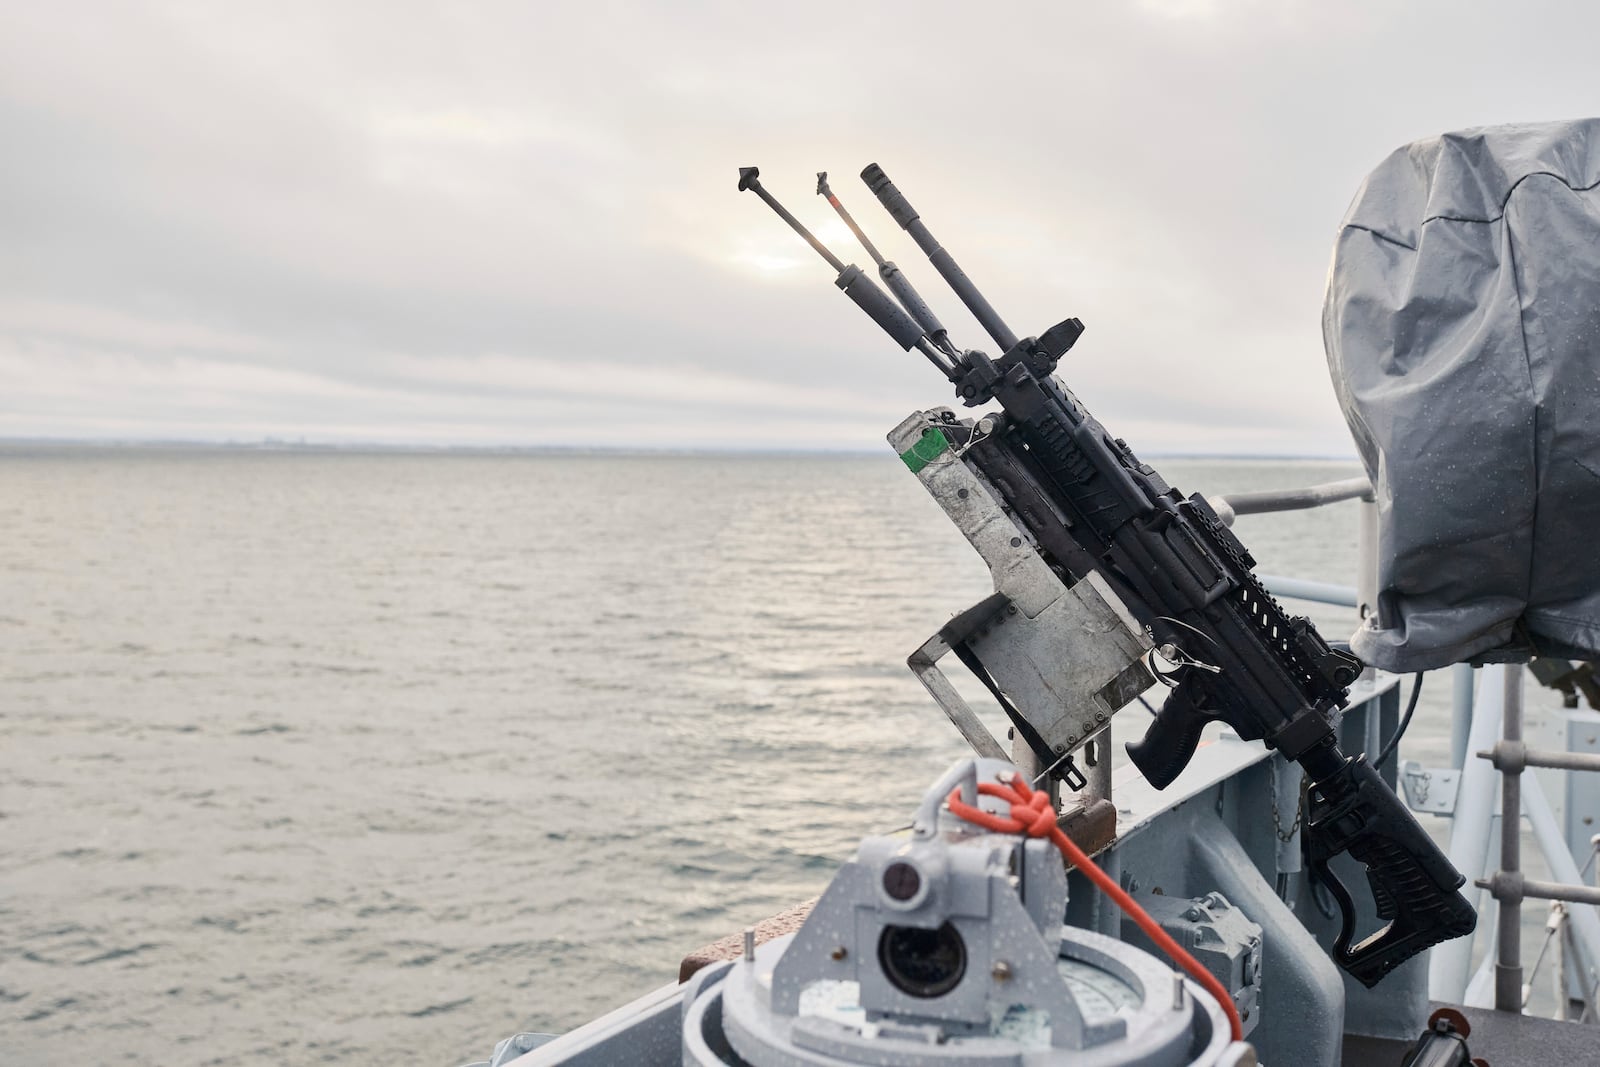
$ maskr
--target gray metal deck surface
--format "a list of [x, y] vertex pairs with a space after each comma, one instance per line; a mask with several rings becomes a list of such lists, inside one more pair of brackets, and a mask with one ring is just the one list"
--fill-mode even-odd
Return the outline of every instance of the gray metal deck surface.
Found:
[[[1468, 1019], [1472, 1027], [1467, 1043], [1474, 1058], [1481, 1058], [1492, 1067], [1513, 1067], [1536, 1063], [1542, 1067], [1576, 1067], [1600, 1064], [1600, 1028], [1479, 1008], [1450, 1005]], [[1347, 1035], [1344, 1045], [1342, 1067], [1399, 1067], [1410, 1046], [1405, 1042]], [[1445, 1005], [1432, 1001], [1429, 1012]]]

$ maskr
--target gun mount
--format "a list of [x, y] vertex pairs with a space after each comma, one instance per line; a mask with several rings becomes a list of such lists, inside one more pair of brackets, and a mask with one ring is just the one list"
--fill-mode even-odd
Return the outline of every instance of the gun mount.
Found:
[[[945, 411], [915, 415], [890, 436], [898, 452], [991, 565], [997, 594], [960, 617], [911, 658], [913, 669], [981, 754], [997, 748], [933, 666], [944, 648], [956, 653], [989, 688], [1042, 768], [1074, 784], [1070, 747], [1134, 695], [1139, 677], [1123, 658], [1154, 647], [1169, 665], [1157, 675], [1170, 691], [1143, 739], [1126, 747], [1137, 768], [1158, 789], [1170, 785], [1191, 760], [1207, 723], [1221, 720], [1244, 740], [1261, 739], [1306, 772], [1305, 835], [1309, 867], [1333, 896], [1343, 920], [1331, 953], [1340, 967], [1369, 988], [1408, 959], [1440, 942], [1472, 932], [1477, 916], [1459, 890], [1465, 882], [1365, 757], [1344, 754], [1334, 724], [1363, 665], [1347, 652], [1329, 646], [1308, 619], [1286, 614], [1254, 574], [1255, 560], [1200, 493], [1186, 498], [1101, 425], [1054, 374], [1058, 360], [1084, 333], [1079, 319], [1067, 318], [1036, 337], [1017, 337], [876, 163], [861, 176], [896, 222], [910, 235], [1002, 351], [998, 358], [955, 346], [942, 326], [933, 337], [920, 296], [903, 308], [854, 265], [845, 266], [743, 169], [739, 188], [753, 190], [839, 272], [836, 284], [906, 351], [916, 347], [939, 369], [969, 408], [997, 402], [1001, 410], [964, 421]], [[1079, 645], [1052, 646], [1050, 623], [1038, 623], [1045, 608], [1088, 582], [1074, 598], [1087, 619], [1107, 622], [1104, 661], [1121, 661], [1109, 678], [1084, 679], [1051, 664], [1078, 655]], [[1357, 942], [1355, 901], [1331, 868], [1340, 855], [1362, 864], [1382, 927]], [[1027, 621], [979, 655], [973, 639], [1014, 606]], [[966, 466], [982, 493], [957, 482], [956, 466]], [[1008, 556], [994, 540], [996, 530], [1016, 553]], [[821, 181], [818, 188], [843, 215], [837, 200]], [[997, 506], [984, 516], [985, 498]]]

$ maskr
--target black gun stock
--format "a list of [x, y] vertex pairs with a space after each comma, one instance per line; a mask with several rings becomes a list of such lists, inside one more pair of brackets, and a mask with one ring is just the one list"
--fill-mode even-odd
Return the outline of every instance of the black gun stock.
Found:
[[[1362, 664], [1326, 643], [1308, 619], [1288, 616], [1254, 575], [1254, 558], [1199, 494], [1185, 498], [1102, 427], [1054, 376], [1057, 362], [1084, 332], [1081, 321], [1070, 317], [1037, 337], [1017, 338], [879, 167], [870, 165], [861, 176], [1003, 350], [997, 359], [976, 351], [964, 351], [946, 374], [968, 407], [998, 401], [1004, 414], [985, 416], [994, 428], [956, 443], [1001, 493], [1051, 565], [1070, 583], [1095, 570], [1109, 582], [1174, 667], [1171, 692], [1142, 740], [1128, 745], [1129, 756], [1152, 783], [1162, 789], [1183, 772], [1208, 721], [1223, 720], [1242, 738], [1263, 740], [1307, 769], [1309, 801], [1305, 832], [1312, 868], [1330, 887], [1344, 919], [1333, 953], [1338, 964], [1368, 987], [1430, 945], [1471, 932], [1477, 917], [1459, 890], [1464, 880], [1364, 757], [1348, 758], [1339, 749], [1331, 716], [1344, 705]], [[1355, 917], [1353, 899], [1328, 866], [1331, 858], [1345, 853], [1364, 865], [1378, 915], [1389, 924], [1352, 947]], [[798, 230], [799, 224], [762, 194]]]
[[[1343, 766], [1325, 778], [1311, 781], [1306, 822], [1307, 855], [1311, 866], [1339, 903], [1343, 923], [1332, 950], [1336, 963], [1369, 988], [1409, 958], [1439, 943], [1472, 932], [1477, 915], [1458, 890], [1465, 880], [1425, 834], [1364, 756], [1343, 759]], [[1346, 852], [1364, 866], [1379, 917], [1388, 923], [1352, 948], [1354, 909], [1347, 890], [1328, 868], [1331, 858]]]

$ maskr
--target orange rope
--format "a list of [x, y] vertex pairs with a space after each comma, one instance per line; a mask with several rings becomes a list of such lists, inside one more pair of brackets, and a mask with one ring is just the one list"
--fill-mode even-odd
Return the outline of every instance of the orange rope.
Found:
[[1242, 1040], [1242, 1027], [1232, 997], [1217, 979], [1175, 941], [1113, 880], [1107, 875], [1059, 828], [1046, 791], [1034, 791], [1017, 775], [1008, 786], [978, 782], [979, 793], [1001, 799], [1011, 805], [1009, 817], [983, 811], [960, 800], [960, 787], [952, 791], [947, 803], [950, 811], [961, 819], [998, 833], [1024, 833], [1033, 837], [1048, 837], [1070, 862], [1116, 903], [1171, 959], [1216, 999], [1228, 1018], [1233, 1040]]

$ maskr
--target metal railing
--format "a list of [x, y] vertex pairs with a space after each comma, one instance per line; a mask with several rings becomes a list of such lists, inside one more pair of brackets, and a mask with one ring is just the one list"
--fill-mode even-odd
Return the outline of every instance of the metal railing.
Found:
[[[1498, 673], [1500, 686], [1486, 690], [1476, 684], [1477, 669], [1458, 663], [1453, 666], [1452, 765], [1460, 774], [1448, 855], [1459, 871], [1486, 874], [1472, 881], [1494, 899], [1497, 911], [1496, 938], [1474, 981], [1467, 981], [1476, 935], [1435, 947], [1430, 963], [1429, 992], [1433, 1000], [1470, 1003], [1492, 971], [1494, 1008], [1521, 1013], [1528, 996], [1521, 960], [1521, 906], [1529, 898], [1555, 901], [1548, 929], [1562, 938], [1563, 962], [1557, 966], [1558, 1018], [1567, 1018], [1567, 975], [1578, 975], [1586, 1021], [1596, 1018], [1600, 999], [1600, 913], [1588, 905], [1600, 905], [1600, 887], [1587, 885], [1536, 778], [1522, 776], [1528, 767], [1556, 768], [1570, 772], [1600, 771], [1600, 754], [1566, 752], [1528, 747], [1523, 739], [1523, 670], [1521, 664], [1497, 665], [1483, 670]], [[1376, 525], [1372, 489], [1364, 477], [1294, 489], [1231, 494], [1207, 499], [1224, 523], [1233, 526], [1236, 516], [1313, 508], [1349, 499], [1365, 500], [1359, 531], [1361, 555], [1359, 588], [1264, 574], [1261, 580], [1275, 595], [1355, 608], [1365, 617], [1376, 596]], [[1555, 881], [1528, 879], [1522, 872], [1521, 833], [1524, 814]], [[1487, 775], [1501, 775], [1499, 852], [1494, 873], [1487, 874], [1495, 793]], [[1534, 965], [1535, 972], [1546, 954], [1542, 948]], [[1475, 748], [1479, 762], [1465, 758]], [[1599, 834], [1593, 847], [1600, 856]]]
[[[1520, 664], [1503, 666], [1502, 735], [1497, 745], [1476, 754], [1501, 773], [1501, 852], [1497, 871], [1473, 884], [1490, 892], [1498, 907], [1493, 1006], [1498, 1010], [1521, 1012], [1524, 998], [1521, 958], [1521, 906], [1526, 897], [1600, 906], [1600, 890], [1584, 883], [1536, 781], [1522, 776], [1528, 766], [1556, 767], [1571, 770], [1600, 770], [1600, 757], [1527, 748], [1522, 738], [1524, 673]], [[1600, 983], [1600, 918], [1587, 909], [1575, 909], [1568, 914], [1575, 931], [1586, 1002], [1593, 1003]], [[1521, 871], [1521, 823], [1525, 798], [1537, 841], [1558, 882], [1528, 879]]]
[[1371, 484], [1364, 476], [1294, 489], [1242, 492], [1216, 497], [1208, 497], [1208, 501], [1225, 524], [1232, 526], [1236, 516], [1243, 515], [1310, 509], [1350, 499], [1373, 500]]

